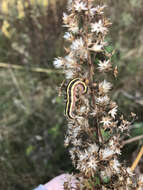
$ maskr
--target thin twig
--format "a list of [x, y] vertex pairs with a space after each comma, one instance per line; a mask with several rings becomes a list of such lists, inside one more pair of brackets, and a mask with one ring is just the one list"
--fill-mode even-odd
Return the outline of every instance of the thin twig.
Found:
[[123, 141], [123, 146], [127, 144], [129, 144], [136, 141], [143, 139], [143, 135], [139, 135], [141, 136], [137, 136], [127, 140]]
[[[15, 86], [19, 95], [23, 101], [24, 104], [26, 105], [25, 108], [28, 108], [27, 104], [28, 105], [24, 97], [24, 94], [20, 86], [19, 80], [17, 79], [14, 73], [10, 67], [9, 69], [9, 73], [10, 71], [11, 78], [13, 82], [13, 83]], [[25, 110], [28, 114], [28, 109], [26, 109]]]
[[140, 151], [137, 156], [131, 167], [131, 170], [134, 171], [141, 158], [143, 154], [143, 146], [142, 146]]
[[[28, 69], [33, 72], [38, 72], [50, 74], [55, 73], [61, 73], [62, 75], [63, 72], [59, 70], [51, 69], [39, 68], [41, 67], [33, 68], [33, 67], [29, 69], [28, 67]], [[4, 68], [8, 68], [20, 70], [26, 70], [26, 68], [24, 66], [12, 64], [4, 63], [0, 63], [0, 67]]]

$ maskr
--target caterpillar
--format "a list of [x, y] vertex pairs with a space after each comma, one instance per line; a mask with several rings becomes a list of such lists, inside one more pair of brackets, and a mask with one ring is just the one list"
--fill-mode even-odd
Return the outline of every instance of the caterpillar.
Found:
[[75, 117], [75, 115], [73, 113], [75, 107], [76, 99], [77, 101], [77, 97], [78, 93], [77, 95], [78, 90], [82, 91], [82, 94], [85, 94], [87, 91], [87, 84], [86, 86], [85, 82], [83, 82], [81, 78], [76, 78], [72, 80], [68, 83], [66, 91], [67, 98], [65, 111], [65, 115], [70, 119], [74, 119]]

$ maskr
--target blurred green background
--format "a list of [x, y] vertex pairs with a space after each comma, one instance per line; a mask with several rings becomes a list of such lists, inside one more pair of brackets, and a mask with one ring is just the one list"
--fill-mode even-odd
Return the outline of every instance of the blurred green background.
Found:
[[[54, 57], [64, 56], [64, 44], [63, 35], [65, 30], [62, 26], [62, 15], [66, 8], [66, 0], [1, 0], [0, 3], [1, 8], [0, 13], [0, 79], [1, 83], [0, 94], [0, 185], [1, 189], [12, 190], [23, 190], [35, 188], [39, 183], [44, 183], [55, 176], [64, 172], [73, 172], [73, 168], [67, 152], [63, 145], [67, 122], [64, 116], [64, 96], [58, 97], [58, 89], [64, 77], [61, 73], [59, 73], [54, 69], [52, 64]], [[108, 38], [109, 43], [108, 50], [110, 53], [115, 47], [115, 54], [113, 57], [114, 64], [118, 65], [119, 71], [118, 77], [114, 82], [114, 88], [112, 94], [112, 98], [118, 103], [120, 112], [125, 114], [128, 119], [131, 112], [135, 112], [138, 118], [133, 125], [130, 138], [143, 134], [143, 10], [143, 0], [128, 0], [124, 1], [106, 0], [107, 7], [106, 14], [111, 20], [112, 24]], [[122, 157], [129, 166], [135, 157], [139, 148], [143, 141], [139, 140], [124, 147]], [[143, 173], [143, 162], [141, 161], [136, 171], [138, 173]], [[132, 158], [129, 164], [128, 158]]]

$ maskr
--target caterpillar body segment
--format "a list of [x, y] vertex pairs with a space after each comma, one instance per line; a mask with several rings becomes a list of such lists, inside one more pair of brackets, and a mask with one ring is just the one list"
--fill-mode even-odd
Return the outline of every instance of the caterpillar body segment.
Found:
[[65, 115], [70, 119], [74, 119], [75, 117], [74, 113], [73, 113], [75, 108], [75, 104], [77, 100], [78, 90], [83, 94], [85, 94], [87, 91], [87, 85], [83, 82], [81, 78], [76, 78], [72, 80], [71, 80], [67, 86], [66, 92], [67, 96], [66, 106], [65, 111]]

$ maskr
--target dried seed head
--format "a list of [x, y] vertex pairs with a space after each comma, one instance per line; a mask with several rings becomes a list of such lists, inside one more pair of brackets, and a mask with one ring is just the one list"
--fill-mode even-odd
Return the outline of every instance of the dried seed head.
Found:
[[[135, 178], [133, 182], [133, 174], [130, 168], [126, 168], [118, 161], [117, 157], [121, 152], [121, 134], [128, 134], [130, 123], [121, 116], [117, 121], [118, 108], [117, 103], [110, 100], [109, 93], [113, 85], [106, 80], [111, 70], [116, 78], [118, 73], [117, 67], [113, 68], [111, 62], [114, 51], [108, 52], [106, 47], [108, 44], [105, 39], [108, 32], [108, 28], [111, 24], [109, 20], [104, 15], [104, 9], [107, 5], [99, 5], [95, 6], [95, 0], [68, 0], [67, 8], [70, 14], [63, 13], [63, 17], [64, 27], [66, 27], [67, 31], [64, 35], [64, 39], [70, 43], [69, 47], [65, 48], [67, 55], [63, 58], [57, 57], [53, 63], [56, 68], [61, 68], [64, 70], [65, 76], [69, 83], [73, 85], [68, 85], [66, 91], [68, 99], [67, 100], [67, 108], [69, 112], [73, 111], [73, 115], [76, 116], [68, 119], [68, 123], [67, 134], [65, 140], [65, 146], [69, 146], [69, 151], [74, 167], [79, 170], [82, 177], [76, 187], [78, 189], [94, 189], [96, 188], [105, 190], [111, 189], [115, 190], [117, 189], [121, 190], [123, 189], [130, 190], [142, 188], [143, 184], [143, 178], [141, 177], [137, 183]], [[77, 78], [88, 88], [87, 93], [80, 93], [80, 87], [75, 89], [75, 82]], [[70, 179], [65, 185], [65, 190], [71, 190], [72, 188], [69, 184]], [[98, 178], [100, 183], [95, 187]], [[100, 76], [94, 74], [100, 71]], [[108, 184], [105, 183], [105, 178], [108, 179]], [[130, 114], [134, 118], [135, 114]]]

